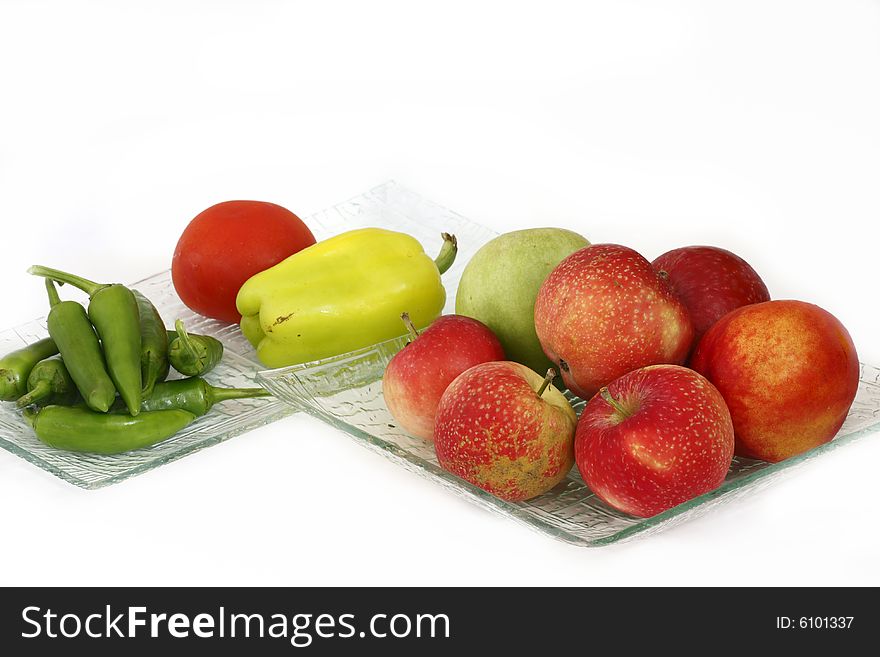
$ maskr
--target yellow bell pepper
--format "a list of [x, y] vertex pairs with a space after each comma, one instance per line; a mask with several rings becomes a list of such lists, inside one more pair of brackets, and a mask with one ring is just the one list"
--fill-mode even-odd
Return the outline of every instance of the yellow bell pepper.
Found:
[[445, 234], [443, 247], [436, 261], [426, 255], [420, 243], [410, 235], [377, 228], [366, 228], [343, 233], [302, 250], [271, 268], [253, 276], [239, 290], [236, 303], [242, 316], [241, 330], [257, 351], [260, 361], [269, 367], [279, 367], [311, 361], [347, 352], [402, 335], [406, 331], [399, 315], [406, 311], [417, 327], [428, 326], [441, 312], [447, 298], [439, 276], [453, 263], [457, 250], [455, 237]]

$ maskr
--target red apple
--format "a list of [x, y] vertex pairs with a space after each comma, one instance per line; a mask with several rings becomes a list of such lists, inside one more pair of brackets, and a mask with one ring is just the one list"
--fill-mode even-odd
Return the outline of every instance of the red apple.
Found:
[[446, 315], [439, 318], [420, 334], [405, 315], [404, 321], [414, 339], [390, 360], [383, 377], [383, 395], [387, 406], [393, 417], [408, 432], [423, 439], [432, 439], [434, 418], [439, 400], [449, 384], [461, 373], [477, 364], [505, 359], [505, 355], [499, 340], [490, 329], [478, 320], [458, 315]]
[[698, 345], [690, 365], [711, 380], [722, 394], [730, 410], [736, 435], [737, 454], [776, 463], [831, 440], [840, 428], [856, 395], [859, 379], [859, 362], [853, 342], [843, 325], [832, 315], [818, 306], [798, 301], [785, 300], [766, 302], [739, 308], [726, 315], [708, 330]]
[[552, 369], [544, 379], [526, 366], [508, 361], [479, 364], [457, 377], [444, 392], [437, 410], [434, 432], [434, 446], [441, 467], [502, 499], [513, 501], [525, 500], [545, 493], [565, 478], [573, 463], [573, 440], [577, 419], [574, 411], [564, 395], [549, 383], [555, 374]]
[[707, 379], [692, 370], [677, 365], [656, 365], [635, 370], [613, 381], [588, 402], [578, 422], [575, 444], [575, 459], [584, 481], [597, 496], [615, 509], [640, 517], [650, 517], [718, 487], [728, 472], [734, 452], [734, 433], [730, 415], [721, 394]]
[[558, 365], [566, 385], [577, 395], [589, 400], [601, 386], [634, 369], [653, 364], [684, 362], [691, 346], [693, 327], [684, 305], [674, 296], [667, 281], [660, 276], [645, 258], [628, 247], [602, 243], [584, 248], [567, 257], [551, 272], [539, 291], [534, 310], [536, 331], [542, 347], [549, 358]]
[[709, 246], [689, 246], [672, 250], [660, 256], [652, 263], [655, 269], [667, 278], [673, 291], [688, 309], [695, 329], [693, 347], [708, 329], [724, 315], [741, 306], [768, 301], [770, 297], [766, 285], [752, 267], [743, 259], [728, 250]]

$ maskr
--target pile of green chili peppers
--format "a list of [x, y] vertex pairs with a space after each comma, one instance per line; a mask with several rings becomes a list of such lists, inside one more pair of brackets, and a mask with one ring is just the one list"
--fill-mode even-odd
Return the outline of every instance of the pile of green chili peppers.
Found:
[[[34, 265], [28, 272], [45, 278], [50, 308], [47, 323], [49, 336], [0, 358], [0, 400], [16, 402], [41, 441], [58, 449], [105, 454], [115, 454], [147, 447], [172, 437], [223, 400], [268, 396], [263, 388], [217, 388], [201, 378], [222, 361], [223, 344], [213, 337], [189, 334], [179, 319], [173, 331], [167, 330], [157, 308], [141, 293], [119, 284], [101, 284], [55, 269]], [[75, 301], [61, 300], [56, 284], [68, 284], [89, 294], [88, 308]], [[187, 378], [165, 381], [172, 368]]]

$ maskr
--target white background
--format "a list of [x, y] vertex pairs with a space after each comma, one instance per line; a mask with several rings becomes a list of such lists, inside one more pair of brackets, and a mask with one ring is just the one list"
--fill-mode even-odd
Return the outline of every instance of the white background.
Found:
[[[810, 300], [832, 311], [850, 329], [863, 361], [880, 364], [880, 314], [876, 284], [880, 209], [880, 3], [875, 1], [545, 2], [536, 3], [288, 2], [3, 2], [0, 6], [0, 220], [3, 226], [1, 327], [12, 326], [46, 313], [43, 286], [24, 270], [37, 261], [105, 280], [133, 281], [167, 268], [178, 236], [190, 218], [214, 202], [242, 198], [274, 201], [304, 216], [392, 179], [497, 231], [540, 225], [569, 226], [594, 241], [627, 243], [651, 259], [669, 248], [696, 243], [718, 244], [742, 254], [761, 272], [774, 297]], [[89, 492], [64, 483], [6, 452], [0, 452], [2, 584], [582, 584], [880, 584], [877, 475], [880, 435], [866, 438], [812, 462], [769, 489], [655, 537], [621, 546], [589, 550], [567, 546], [475, 507], [360, 447], [346, 435], [298, 415], [108, 488]]]

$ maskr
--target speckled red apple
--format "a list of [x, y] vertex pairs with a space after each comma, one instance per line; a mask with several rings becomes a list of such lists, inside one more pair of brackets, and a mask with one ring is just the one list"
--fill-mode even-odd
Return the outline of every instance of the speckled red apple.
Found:
[[637, 517], [650, 517], [720, 486], [729, 470], [734, 450], [734, 433], [730, 415], [721, 394], [707, 379], [692, 370], [677, 365], [659, 365], [641, 368], [616, 379], [589, 401], [578, 422], [575, 444], [576, 463], [585, 482], [596, 495], [612, 507]]
[[813, 304], [790, 300], [779, 300], [742, 307], [727, 314], [707, 331], [697, 347], [691, 360], [691, 366], [706, 376], [721, 392], [730, 410], [736, 434], [736, 449], [738, 454], [767, 461], [778, 462], [830, 441], [841, 427], [858, 389], [859, 365], [857, 353], [847, 330], [833, 315]]
[[444, 392], [437, 410], [434, 432], [434, 446], [441, 467], [502, 499], [513, 501], [526, 500], [547, 492], [564, 479], [573, 464], [573, 441], [577, 418], [566, 397], [550, 384], [552, 370], [544, 379], [526, 366], [507, 361], [479, 364], [457, 377]]
[[544, 351], [558, 367], [566, 384], [574, 393], [588, 400], [601, 387], [625, 373], [646, 365], [667, 363], [682, 364], [691, 348], [693, 326], [684, 305], [674, 296], [667, 281], [658, 274], [647, 260], [634, 250], [621, 245], [601, 244], [582, 248], [563, 260], [546, 279], [539, 292], [534, 309], [536, 331]]
[[694, 326], [695, 333], [692, 347], [696, 345], [703, 334], [724, 315], [735, 309], [746, 305], [768, 301], [770, 296], [766, 286], [755, 270], [742, 258], [727, 250], [710, 246], [689, 246], [672, 250], [660, 256], [652, 263], [655, 269], [667, 278], [673, 291], [687, 308]]
[[448, 386], [458, 375], [477, 364], [505, 359], [505, 355], [499, 340], [489, 328], [477, 320], [459, 315], [446, 315], [439, 318], [420, 334], [406, 316], [403, 320], [413, 339], [390, 360], [383, 377], [383, 394], [386, 405], [394, 418], [407, 432], [424, 439], [432, 439], [435, 413], [440, 399]]

